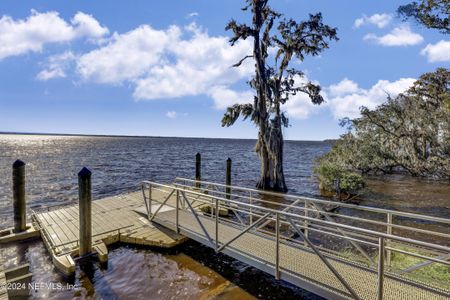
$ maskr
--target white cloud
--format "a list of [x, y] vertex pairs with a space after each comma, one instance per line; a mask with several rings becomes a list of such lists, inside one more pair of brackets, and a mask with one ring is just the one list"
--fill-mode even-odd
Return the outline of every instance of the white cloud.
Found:
[[217, 86], [212, 88], [209, 92], [209, 96], [213, 99], [215, 104], [215, 108], [220, 109], [224, 109], [235, 104], [240, 104], [253, 103], [253, 99], [254, 95], [252, 91], [248, 90], [249, 91], [244, 91], [238, 92], [231, 89], [225, 86]]
[[[283, 106], [283, 110], [287, 113], [289, 117], [299, 119], [306, 119], [312, 114], [326, 107], [326, 103], [322, 103], [321, 105], [316, 105], [312, 103], [310, 98], [307, 94], [299, 92], [295, 95], [291, 96], [287, 102]], [[310, 80], [307, 75], [303, 76], [305, 77], [295, 76], [295, 87], [307, 84]], [[326, 93], [322, 91], [322, 96], [326, 99]], [[320, 85], [319, 82], [312, 80], [314, 84]]]
[[108, 28], [101, 26], [100, 24], [92, 15], [86, 14], [82, 12], [79, 12], [72, 18], [71, 23], [74, 27], [74, 31], [76, 36], [80, 37], [87, 36], [85, 37], [98, 38], [107, 35], [109, 32]]
[[286, 103], [283, 108], [287, 112], [289, 117], [300, 119], [306, 119], [312, 114], [316, 112], [320, 109], [322, 109], [326, 107], [325, 103], [318, 105], [314, 105], [311, 101], [310, 97], [306, 94], [302, 93], [298, 93], [290, 98]]
[[19, 19], [15, 21], [12, 17], [5, 15], [0, 18], [0, 59], [11, 56], [15, 56], [31, 52], [41, 52], [45, 44], [67, 42], [77, 38], [85, 37], [90, 38], [97, 38], [108, 33], [108, 29], [99, 25], [98, 21], [89, 15], [79, 12], [75, 15], [70, 24], [61, 18], [58, 13], [53, 11], [42, 13], [32, 10], [30, 16], [24, 20]]
[[358, 28], [362, 26], [365, 22], [364, 18], [362, 17], [363, 18], [359, 18], [354, 21], [354, 27]]
[[193, 12], [189, 13], [186, 17], [189, 19], [190, 18], [198, 17], [199, 15], [199, 13], [197, 12]]
[[[352, 118], [358, 117], [360, 114], [360, 107], [365, 106], [372, 109], [386, 101], [388, 95], [394, 97], [408, 89], [414, 83], [415, 79], [411, 78], [402, 78], [398, 80], [391, 82], [387, 80], [380, 80], [374, 85], [368, 89], [359, 88], [358, 85], [350, 80], [346, 79], [335, 85], [331, 85], [328, 89], [330, 92], [330, 96], [327, 104], [331, 110], [336, 119], [347, 117]], [[342, 89], [340, 93], [333, 93], [331, 90], [337, 86], [352, 86], [352, 88], [344, 92]]]
[[410, 26], [403, 24], [398, 27], [394, 28], [391, 32], [383, 36], [378, 36], [372, 33], [365, 35], [363, 39], [367, 41], [373, 41], [378, 44], [384, 46], [409, 46], [418, 44], [423, 41], [423, 37], [419, 34], [412, 32]]
[[85, 79], [101, 83], [106, 83], [119, 84], [126, 80], [135, 80], [148, 72], [151, 67], [164, 62], [162, 56], [171, 43], [179, 38], [181, 32], [179, 28], [174, 25], [166, 30], [156, 30], [147, 25], [143, 25], [131, 31], [121, 34], [115, 33], [108, 44], [81, 56], [77, 63], [77, 70], [81, 77]]
[[37, 74], [36, 78], [39, 80], [44, 81], [51, 79], [58, 78], [66, 78], [66, 71], [70, 66], [72, 62], [77, 58], [71, 51], [67, 51], [61, 54], [55, 55], [49, 57], [45, 68]]
[[[282, 108], [287, 113], [289, 117], [296, 119], [306, 119], [321, 110], [329, 109], [336, 119], [340, 119], [346, 117], [354, 118], [360, 116], [360, 107], [363, 106], [373, 109], [387, 100], [388, 95], [394, 97], [408, 89], [414, 83], [415, 79], [411, 78], [401, 78], [395, 81], [380, 80], [370, 88], [366, 89], [359, 87], [357, 83], [347, 78], [345, 78], [337, 83], [324, 88], [322, 94], [326, 102], [320, 105], [314, 105], [307, 94], [303, 93], [299, 93], [291, 97]], [[216, 87], [210, 91], [209, 96], [215, 101], [215, 108], [219, 109], [223, 109], [236, 103], [252, 103], [253, 97], [253, 92], [248, 90], [238, 92], [233, 90], [228, 87]], [[295, 80], [297, 86], [311, 80], [307, 77], [300, 78], [298, 76]], [[312, 82], [316, 84], [320, 83], [316, 81]]]
[[166, 115], [167, 117], [173, 119], [177, 118], [177, 112], [175, 111], [168, 111]]
[[[251, 41], [238, 42], [234, 47], [230, 47], [227, 36], [209, 36], [207, 32], [192, 22], [190, 25], [183, 28], [172, 26], [165, 30], [158, 30], [146, 25], [141, 26], [124, 34], [115, 34], [109, 43], [80, 57], [77, 63], [77, 71], [84, 80], [91, 80], [101, 83], [118, 84], [129, 82], [135, 87], [133, 97], [138, 100], [149, 100], [200, 95], [215, 95], [214, 99], [223, 98], [219, 96], [231, 85], [243, 78], [247, 78], [254, 72], [250, 61], [246, 62], [239, 69], [230, 67], [243, 57], [251, 52]], [[222, 103], [216, 103], [216, 107], [222, 107]]]
[[356, 19], [354, 22], [354, 27], [359, 28], [364, 25], [367, 24], [371, 24], [376, 26], [379, 28], [383, 28], [387, 26], [391, 21], [392, 19], [392, 15], [385, 13], [381, 13], [383, 14], [375, 14], [371, 16], [364, 15], [360, 18]]
[[45, 81], [56, 78], [62, 78], [66, 77], [66, 76], [65, 72], [61, 69], [57, 68], [53, 69], [45, 69], [39, 72], [36, 76], [37, 79], [43, 81]]
[[353, 82], [353, 81], [346, 78], [345, 78], [337, 84], [333, 84], [328, 87], [331, 96], [340, 96], [346, 94], [354, 93], [358, 92], [359, 89], [357, 83]]
[[[213, 99], [215, 109], [223, 109], [235, 103], [252, 103], [254, 93], [250, 90], [235, 91], [233, 87], [244, 79], [248, 79], [255, 71], [251, 58], [237, 68], [230, 67], [245, 56], [251, 54], [252, 44], [251, 40], [239, 41], [233, 48], [229, 45], [227, 36], [210, 36], [207, 31], [192, 23], [185, 27], [171, 26], [164, 30], [155, 29], [147, 25], [142, 25], [126, 33], [114, 33], [104, 45], [97, 45], [96, 49], [81, 55], [76, 55], [70, 51], [49, 57], [42, 71], [37, 75], [37, 79], [42, 80], [66, 76], [67, 69], [73, 65], [78, 75], [85, 81], [117, 85], [126, 83], [132, 85], [134, 98], [138, 100], [149, 100], [204, 95]], [[384, 102], [388, 93], [394, 96], [408, 88], [415, 79], [403, 78], [393, 82], [382, 79], [369, 89], [362, 89], [353, 81], [345, 77], [342, 81], [325, 88], [323, 94], [327, 102], [321, 106], [313, 105], [306, 94], [299, 93], [291, 98], [283, 108], [290, 117], [304, 119], [321, 109], [330, 109], [336, 118], [359, 116], [359, 107], [363, 105], [372, 108]], [[0, 18], [0, 41], [13, 42], [12, 37], [4, 37], [2, 32], [17, 32], [17, 41], [26, 40], [25, 36], [38, 32], [36, 42], [21, 47], [23, 53], [30, 51], [40, 51], [45, 43], [67, 41], [81, 36], [94, 38], [103, 36], [108, 33], [107, 28], [103, 27], [91, 16], [81, 13], [76, 14], [70, 24], [61, 19], [55, 12], [41, 14], [35, 12], [25, 21], [15, 21], [8, 17]], [[173, 119], [181, 116], [175, 111], [167, 111], [166, 116]], [[433, 45], [429, 45], [423, 50], [426, 55], [431, 55]], [[0, 55], [9, 51], [7, 47], [0, 43]], [[309, 78], [296, 78], [296, 84], [304, 84]], [[17, 51], [12, 54], [3, 55], [17, 55]], [[48, 37], [47, 32], [53, 33]]]
[[422, 48], [421, 54], [427, 56], [428, 61], [431, 62], [441, 62], [450, 61], [450, 41], [446, 41], [442, 40], [435, 44], [428, 44], [423, 50]]

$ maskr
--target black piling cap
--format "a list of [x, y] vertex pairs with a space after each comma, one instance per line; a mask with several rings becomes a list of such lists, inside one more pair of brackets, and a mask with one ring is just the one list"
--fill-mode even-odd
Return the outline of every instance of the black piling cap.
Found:
[[227, 161], [231, 162], [231, 158], [228, 158]]
[[16, 160], [13, 164], [13, 168], [18, 168], [26, 165], [25, 164], [23, 161], [22, 161], [18, 159], [19, 160]]
[[78, 177], [85, 178], [90, 178], [92, 173], [90, 170], [85, 167], [83, 167], [81, 171], [78, 173]]
[[197, 151], [196, 157], [200, 157], [202, 155], [198, 152]]

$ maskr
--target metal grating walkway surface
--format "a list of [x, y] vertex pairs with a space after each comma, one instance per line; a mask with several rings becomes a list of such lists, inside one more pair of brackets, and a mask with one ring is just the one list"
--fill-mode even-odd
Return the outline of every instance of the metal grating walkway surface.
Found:
[[[279, 251], [280, 271], [280, 278], [325, 297], [331, 299], [349, 299], [353, 298], [341, 283], [317, 256], [311, 250], [281, 242]], [[225, 248], [222, 252], [239, 260], [274, 275], [275, 266], [274, 255], [276, 247], [273, 237], [250, 231], [245, 233]], [[377, 299], [377, 276], [376, 272], [360, 265], [335, 258], [327, 256], [329, 262], [350, 285], [361, 299]], [[408, 300], [417, 299], [429, 300], [438, 299], [450, 299], [450, 291], [446, 291], [417, 282], [394, 278], [386, 274], [384, 285], [384, 292], [383, 299], [397, 300], [402, 299]], [[180, 233], [208, 246], [212, 246], [192, 213], [185, 210], [179, 210], [179, 224]], [[219, 245], [228, 241], [243, 231], [221, 221], [218, 234]], [[158, 213], [152, 221], [175, 231], [176, 210]], [[214, 219], [198, 214], [199, 219], [210, 236], [215, 236], [215, 224]]]

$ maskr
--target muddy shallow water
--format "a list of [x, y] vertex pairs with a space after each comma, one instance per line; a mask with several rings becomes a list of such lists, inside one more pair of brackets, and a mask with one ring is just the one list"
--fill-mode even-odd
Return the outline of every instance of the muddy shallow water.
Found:
[[[173, 138], [131, 138], [0, 135], [0, 228], [12, 226], [11, 175], [11, 166], [15, 159], [23, 159], [27, 164], [27, 191], [29, 208], [38, 208], [58, 204], [77, 203], [77, 172], [85, 165], [93, 171], [93, 195], [96, 199], [135, 190], [139, 182], [146, 179], [162, 182], [170, 182], [176, 177], [194, 177], [195, 152], [202, 152], [202, 174], [204, 181], [225, 182], [225, 158], [230, 157], [233, 161], [232, 184], [253, 187], [258, 177], [259, 165], [253, 150], [255, 141], [249, 140], [197, 139]], [[108, 268], [95, 265], [84, 270], [78, 270], [75, 279], [65, 279], [55, 272], [43, 244], [38, 241], [14, 244], [0, 248], [0, 260], [5, 267], [11, 267], [26, 262], [30, 263], [35, 283], [67, 283], [75, 285], [75, 289], [64, 290], [40, 289], [31, 295], [35, 298], [68, 299], [72, 298], [117, 299], [143, 298], [150, 299], [250, 299], [254, 297], [266, 299], [318, 299], [313, 295], [285, 283], [277, 283], [273, 277], [223, 255], [216, 255], [213, 251], [192, 241], [167, 254], [153, 249], [144, 249], [122, 246], [113, 248], [110, 253]], [[450, 182], [439, 182], [400, 176], [368, 177], [369, 190], [358, 202], [363, 205], [401, 210], [448, 218], [450, 214]], [[285, 147], [285, 172], [290, 193], [319, 197], [318, 185], [313, 176], [314, 158], [330, 150], [329, 144], [321, 142], [295, 142], [287, 141]]]
[[78, 266], [74, 277], [68, 278], [54, 272], [53, 266], [41, 241], [36, 241], [10, 244], [2, 249], [2, 257], [6, 259], [6, 268], [25, 263], [29, 263], [33, 274], [33, 284], [36, 288], [30, 292], [31, 298], [36, 299], [217, 299], [229, 300], [234, 299], [250, 300], [255, 299], [322, 299], [317, 296], [287, 283], [277, 282], [273, 277], [222, 254], [217, 254], [212, 250], [193, 241], [189, 241], [169, 251], [163, 251], [156, 249], [142, 248], [125, 245], [117, 245], [110, 248], [109, 258], [107, 266], [93, 262], [82, 267]]

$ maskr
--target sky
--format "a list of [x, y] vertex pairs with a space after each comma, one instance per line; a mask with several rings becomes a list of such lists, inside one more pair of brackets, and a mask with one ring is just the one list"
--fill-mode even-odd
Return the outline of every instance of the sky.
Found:
[[[252, 51], [250, 40], [242, 41], [231, 47], [228, 42], [231, 33], [225, 30], [226, 23], [232, 18], [242, 22], [249, 21], [249, 14], [240, 10], [244, 0], [88, 1], [35, 1], [2, 0], [0, 4], [0, 132], [26, 132], [237, 138], [256, 138], [257, 128], [248, 121], [237, 121], [234, 126], [222, 128], [220, 121], [227, 106], [237, 103], [251, 102], [253, 92], [245, 82], [255, 73], [252, 63], [249, 59], [239, 68], [230, 67]], [[422, 73], [434, 71], [438, 67], [450, 67], [450, 40], [447, 36], [411, 22], [402, 22], [395, 13], [398, 6], [410, 2], [389, 0], [371, 1], [349, 0], [344, 1], [322, 0], [279, 0], [269, 2], [273, 8], [288, 17], [299, 21], [307, 19], [309, 13], [323, 12], [323, 22], [338, 29], [339, 41], [333, 42], [321, 55], [293, 61], [292, 66], [305, 72], [305, 78], [321, 85], [326, 102], [319, 106], [313, 105], [306, 95], [297, 94], [282, 108], [290, 118], [290, 127], [285, 130], [285, 138], [293, 140], [320, 140], [337, 137], [345, 131], [338, 124], [343, 117], [358, 117], [360, 106], [374, 108], [384, 102], [387, 94], [393, 96], [406, 90]]]

